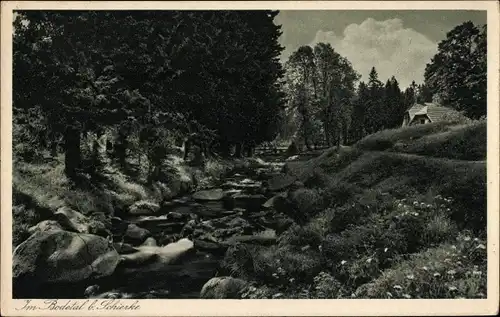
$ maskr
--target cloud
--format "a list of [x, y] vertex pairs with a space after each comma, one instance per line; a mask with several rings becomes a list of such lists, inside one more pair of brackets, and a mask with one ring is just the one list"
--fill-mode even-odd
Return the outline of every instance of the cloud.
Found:
[[437, 52], [437, 44], [422, 34], [410, 28], [405, 28], [401, 19], [390, 19], [383, 21], [377, 21], [372, 18], [368, 18], [360, 24], [351, 24], [346, 27], [341, 36], [332, 31], [318, 31], [310, 45], [322, 42], [330, 43], [336, 51], [351, 61], [354, 67], [362, 76], [362, 80], [366, 81], [371, 68], [375, 66], [379, 75], [379, 79], [383, 82], [394, 75], [402, 88], [408, 87], [413, 79], [418, 83], [423, 82], [425, 66]]

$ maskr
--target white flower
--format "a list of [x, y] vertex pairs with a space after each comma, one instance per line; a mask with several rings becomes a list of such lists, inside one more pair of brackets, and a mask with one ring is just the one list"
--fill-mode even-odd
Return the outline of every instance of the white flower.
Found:
[[426, 266], [422, 267], [423, 270], [428, 271], [428, 267]]
[[392, 293], [388, 292], [386, 292], [387, 296], [392, 298], [393, 297]]
[[454, 245], [452, 245], [451, 247], [452, 249], [456, 249], [458, 248]]
[[465, 241], [469, 241], [472, 239], [468, 236], [466, 236], [466, 238], [465, 236], [463, 240]]
[[486, 247], [482, 244], [478, 244], [480, 245], [476, 246], [476, 249], [486, 249]]
[[478, 238], [474, 238], [474, 239], [472, 240], [476, 242], [480, 240]]
[[343, 260], [341, 261], [341, 265], [343, 265], [347, 263], [347, 261]]
[[398, 290], [402, 290], [402, 287], [399, 285], [394, 285], [393, 288]]
[[411, 299], [412, 297], [408, 294], [403, 294], [403, 297], [407, 299]]
[[437, 272], [433, 274], [434, 277], [438, 277], [442, 275], [441, 274]]
[[448, 272], [447, 270], [447, 274], [452, 275], [456, 274], [456, 271], [454, 270], [449, 270]]
[[412, 280], [414, 279], [414, 275], [412, 274], [408, 275], [407, 274], [406, 278]]
[[420, 214], [418, 212], [413, 212], [415, 213], [412, 215], [417, 216]]
[[373, 258], [369, 258], [365, 261], [368, 263], [371, 263], [372, 259]]
[[449, 291], [456, 291], [457, 289], [458, 288], [454, 286], [450, 286], [448, 287]]
[[388, 250], [387, 246], [384, 250], [384, 252], [387, 252]]
[[475, 276], [481, 276], [482, 274], [482, 272], [480, 271], [474, 271], [471, 273]]

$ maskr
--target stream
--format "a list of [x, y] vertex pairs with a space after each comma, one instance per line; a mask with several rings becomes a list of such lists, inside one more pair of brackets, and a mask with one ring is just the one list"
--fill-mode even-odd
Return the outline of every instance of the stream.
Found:
[[[163, 246], [183, 238], [187, 238], [194, 242], [195, 251], [179, 263], [172, 264], [158, 263], [147, 260], [137, 265], [118, 270], [112, 275], [99, 283], [99, 291], [92, 298], [161, 298], [180, 299], [199, 298], [200, 290], [207, 281], [221, 273], [221, 262], [228, 247], [239, 242], [263, 245], [275, 244], [276, 236], [275, 230], [279, 228], [279, 220], [274, 209], [262, 205], [276, 194], [264, 188], [263, 183], [280, 174], [284, 164], [282, 157], [274, 156], [244, 169], [234, 170], [215, 183], [211, 188], [205, 188], [201, 191], [163, 203], [159, 212], [152, 215], [138, 215], [123, 217], [121, 226], [132, 224], [148, 230], [153, 238], [148, 240], [151, 246]], [[117, 238], [121, 235], [118, 228], [115, 233]]]

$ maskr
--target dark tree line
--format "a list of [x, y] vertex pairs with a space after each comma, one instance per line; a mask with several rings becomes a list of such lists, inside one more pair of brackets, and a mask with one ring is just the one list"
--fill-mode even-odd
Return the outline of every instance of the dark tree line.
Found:
[[73, 177], [82, 163], [81, 139], [89, 133], [99, 135], [110, 129], [116, 134], [112, 151], [123, 166], [135, 143], [135, 152], [145, 153], [150, 161], [157, 165], [176, 141], [188, 137], [195, 143], [202, 144], [206, 154], [217, 153], [226, 157], [236, 145], [236, 155], [251, 154], [253, 147], [262, 142], [272, 140], [276, 134], [284, 103], [279, 80], [284, 74], [278, 58], [282, 48], [278, 43], [281, 28], [272, 22], [278, 11], [17, 11], [14, 39], [13, 102], [16, 130], [20, 137], [28, 135], [36, 145], [51, 149], [54, 155], [60, 146], [65, 153], [66, 173]]

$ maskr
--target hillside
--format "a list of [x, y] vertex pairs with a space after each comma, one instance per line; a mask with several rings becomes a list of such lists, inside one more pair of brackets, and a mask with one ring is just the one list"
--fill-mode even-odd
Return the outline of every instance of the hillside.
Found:
[[[272, 277], [274, 271], [279, 272], [274, 284], [284, 298], [340, 298], [345, 297], [368, 298], [485, 298], [486, 291], [486, 122], [478, 122], [469, 125], [431, 124], [384, 131], [367, 136], [352, 147], [331, 148], [318, 157], [305, 162], [288, 162], [283, 169], [304, 183], [305, 188], [288, 193], [287, 201], [274, 205], [280, 210], [301, 223], [293, 226], [279, 237], [280, 243], [274, 250], [256, 251], [252, 258], [265, 262], [258, 265]], [[263, 271], [241, 271], [242, 277], [259, 279]], [[265, 288], [256, 290], [257, 297], [278, 291], [267, 284]], [[301, 292], [295, 289], [290, 281], [303, 284]]]

